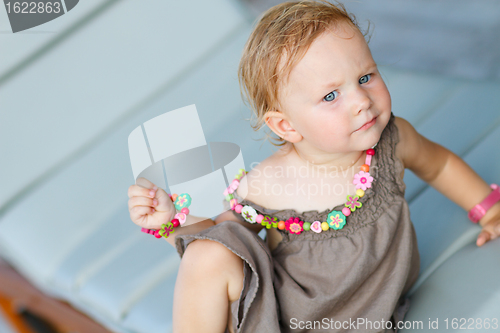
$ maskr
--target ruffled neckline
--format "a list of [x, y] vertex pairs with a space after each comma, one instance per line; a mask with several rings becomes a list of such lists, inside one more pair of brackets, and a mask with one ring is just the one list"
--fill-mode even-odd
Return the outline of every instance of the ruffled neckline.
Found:
[[[310, 210], [302, 212], [298, 212], [297, 210], [291, 208], [287, 209], [272, 209], [264, 207], [250, 200], [244, 199], [234, 191], [233, 196], [237, 199], [238, 203], [244, 206], [247, 205], [251, 206], [259, 212], [272, 217], [278, 215], [286, 216], [286, 218], [294, 217], [298, 217], [305, 221], [309, 221], [312, 216], [320, 216], [325, 217], [321, 220], [326, 220], [326, 217], [331, 211], [336, 210], [341, 211], [345, 206], [345, 202], [334, 207], [323, 211], [315, 210]], [[377, 147], [375, 147], [375, 153], [372, 157], [370, 169], [370, 174], [374, 179], [372, 186], [365, 191], [365, 195], [358, 200], [364, 205], [366, 201], [374, 195], [374, 188], [377, 184], [378, 176], [378, 166], [379, 160], [377, 152]], [[361, 213], [365, 207], [361, 207], [361, 209], [354, 212], [350, 215], [350, 220]], [[374, 169], [375, 173], [371, 173]], [[365, 152], [365, 159], [366, 157], [366, 150]]]

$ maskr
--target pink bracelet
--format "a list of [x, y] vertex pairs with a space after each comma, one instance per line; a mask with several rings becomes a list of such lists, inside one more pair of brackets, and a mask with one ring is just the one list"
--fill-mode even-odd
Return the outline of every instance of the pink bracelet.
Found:
[[157, 238], [162, 238], [160, 237], [168, 238], [168, 236], [176, 230], [173, 230], [179, 226], [179, 225], [183, 225], [185, 222], [189, 213], [189, 207], [191, 203], [191, 199], [190, 194], [184, 193], [180, 195], [175, 194], [169, 195], [169, 196], [174, 203], [176, 210], [180, 210], [180, 212], [176, 213], [174, 217], [171, 221], [161, 225], [161, 228], [157, 230], [153, 229], [141, 228], [141, 232], [147, 233], [153, 235]]
[[490, 186], [493, 190], [483, 201], [475, 206], [469, 211], [468, 216], [470, 220], [474, 223], [478, 223], [479, 221], [494, 204], [500, 200], [500, 187], [496, 184], [491, 184]]

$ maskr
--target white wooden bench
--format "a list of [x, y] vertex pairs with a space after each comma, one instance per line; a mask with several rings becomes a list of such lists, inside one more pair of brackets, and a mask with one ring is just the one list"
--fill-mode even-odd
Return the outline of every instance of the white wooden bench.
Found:
[[[241, 100], [236, 72], [241, 52], [251, 30], [252, 17], [248, 17], [237, 2], [232, 0], [143, 2], [124, 0], [115, 1], [73, 32], [8, 77], [1, 77], [19, 62], [36, 53], [29, 40], [6, 44], [18, 57], [10, 57], [8, 66], [0, 67], [0, 155], [2, 159], [0, 197], [0, 255], [43, 292], [67, 302], [109, 329], [119, 332], [170, 332], [173, 291], [180, 258], [171, 246], [142, 233], [129, 219], [126, 190], [134, 183], [127, 147], [128, 134], [142, 123], [160, 114], [191, 104], [196, 104], [207, 142], [230, 141], [241, 147], [247, 168], [271, 154], [271, 145], [249, 139], [259, 137], [244, 119], [251, 115]], [[405, 320], [423, 320], [426, 325], [429, 317], [488, 317], [500, 313], [499, 290], [496, 280], [499, 270], [500, 241], [493, 241], [478, 249], [474, 244], [480, 228], [468, 221], [466, 212], [407, 171], [405, 179], [412, 220], [416, 228], [421, 259], [421, 277], [411, 292], [412, 306]], [[411, 122], [419, 132], [462, 156], [488, 183], [500, 182], [500, 111], [500, 84], [492, 82], [481, 83], [403, 71], [385, 67], [381, 69], [393, 98], [393, 113]], [[72, 25], [61, 18], [53, 21], [65, 30]], [[79, 14], [82, 20], [103, 2]], [[69, 20], [84, 2], [63, 17]], [[38, 48], [50, 42], [45, 36]]]

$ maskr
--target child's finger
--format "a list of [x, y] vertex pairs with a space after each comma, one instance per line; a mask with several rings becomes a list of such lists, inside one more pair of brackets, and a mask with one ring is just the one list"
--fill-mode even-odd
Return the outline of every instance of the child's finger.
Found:
[[170, 209], [173, 209], [172, 205], [172, 201], [169, 196], [161, 187], [157, 189], [155, 199], [159, 200], [158, 201], [158, 205], [154, 208], [161, 211], [166, 211]]
[[498, 225], [488, 225], [482, 230], [485, 230], [490, 234], [491, 238], [491, 240], [498, 238], [500, 235], [500, 224], [496, 224]]
[[153, 214], [154, 212], [154, 208], [147, 206], [135, 206], [130, 210], [130, 214], [132, 221], [134, 221], [137, 225], [137, 223], [141, 223], [144, 218], [149, 214]]
[[493, 221], [484, 225], [481, 232], [478, 237], [477, 244], [478, 246], [482, 246], [485, 243], [491, 240], [493, 240], [499, 237], [500, 233], [498, 229], [499, 224], [498, 221]]
[[490, 240], [491, 237], [489, 233], [488, 232], [482, 231], [478, 236], [476, 243], [477, 246], [481, 246], [486, 243], [486, 242]]
[[148, 189], [153, 189], [151, 188], [155, 187], [155, 184], [154, 184], [145, 178], [141, 177], [139, 177], [136, 181], [136, 185], [138, 185]]
[[134, 196], [152, 196], [148, 194], [149, 190], [151, 190], [155, 193], [158, 187], [154, 184], [148, 180], [142, 177], [141, 177], [137, 179], [136, 184], [130, 186], [128, 190], [128, 194], [129, 198], [133, 197]]
[[153, 185], [152, 189], [141, 187], [143, 186], [136, 185], [132, 185], [129, 187], [128, 194], [129, 198], [142, 196], [145, 197], [153, 198], [156, 196], [157, 188], [157, 187]]
[[136, 196], [131, 198], [128, 202], [128, 206], [129, 210], [130, 210], [136, 206], [143, 206], [156, 207], [158, 204], [158, 199], [154, 198], [149, 198], [141, 196]]

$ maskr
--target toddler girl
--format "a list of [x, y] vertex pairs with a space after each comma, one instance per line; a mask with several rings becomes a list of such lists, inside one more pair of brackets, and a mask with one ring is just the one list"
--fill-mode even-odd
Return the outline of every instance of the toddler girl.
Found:
[[[239, 69], [240, 80], [256, 117], [255, 130], [265, 123], [273, 133], [280, 149], [246, 174], [241, 171], [224, 194], [227, 211], [214, 220], [192, 217], [167, 240], [176, 247], [182, 258], [175, 288], [174, 303], [174, 332], [338, 332], [345, 331], [394, 332], [409, 308], [409, 300], [404, 296], [417, 279], [419, 271], [419, 257], [415, 232], [405, 198], [404, 169], [408, 168], [439, 191], [468, 211], [490, 193], [490, 187], [455, 154], [421, 136], [407, 121], [392, 114], [390, 96], [359, 27], [343, 6], [321, 1], [284, 2], [264, 12], [245, 46]], [[173, 218], [175, 211], [168, 195], [144, 178], [129, 189], [131, 219], [142, 227], [156, 229]], [[484, 228], [478, 239], [479, 246], [499, 235], [493, 230], [500, 220], [500, 202], [479, 221]], [[267, 229], [266, 243], [256, 234], [263, 228]]]

